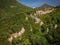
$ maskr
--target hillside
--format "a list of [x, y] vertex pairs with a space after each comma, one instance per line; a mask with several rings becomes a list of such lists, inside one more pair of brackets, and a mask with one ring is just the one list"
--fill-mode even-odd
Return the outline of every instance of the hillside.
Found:
[[[60, 40], [59, 42], [60, 36], [59, 37], [60, 33], [60, 6], [57, 6], [53, 8], [55, 9], [52, 13], [39, 16], [37, 17], [39, 18], [45, 23], [44, 27], [47, 27], [45, 26], [49, 27], [49, 33], [46, 37], [47, 40], [49, 44], [47, 45], [60, 45]], [[43, 27], [42, 26], [42, 28], [43, 28]], [[57, 28], [56, 29], [56, 27], [57, 27]], [[51, 37], [50, 38], [50, 36], [51, 36]]]
[[48, 14], [46, 14], [39, 16], [40, 15], [35, 16], [34, 14], [34, 10], [29, 7], [27, 7], [19, 3], [15, 0], [1, 0], [0, 3], [0, 45], [60, 45], [60, 6], [55, 7], [54, 9], [57, 9], [52, 12]]
[[[28, 16], [25, 12], [30, 12], [28, 11], [34, 10], [29, 7], [23, 5], [19, 3], [15, 0], [0, 0], [0, 45], [9, 45], [9, 43], [8, 39], [10, 36], [12, 34], [16, 32], [19, 32], [23, 26], [26, 30], [26, 31], [32, 27], [29, 26], [33, 25], [34, 22], [33, 20], [32, 22], [32, 18]], [[29, 18], [29, 21], [26, 20], [26, 17]], [[4, 44], [3, 42], [4, 40]], [[33, 26], [33, 27], [34, 27], [35, 26]]]

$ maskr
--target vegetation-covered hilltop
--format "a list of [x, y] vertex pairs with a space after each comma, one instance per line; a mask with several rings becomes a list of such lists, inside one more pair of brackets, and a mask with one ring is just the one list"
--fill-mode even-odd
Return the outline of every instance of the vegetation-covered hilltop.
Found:
[[0, 3], [0, 45], [60, 45], [60, 6], [58, 6], [53, 9], [56, 9], [52, 12], [48, 14], [41, 15], [39, 16], [40, 15], [35, 16], [33, 13], [35, 12], [33, 12], [34, 10], [29, 7], [27, 7], [19, 3], [15, 0], [1, 0]]
[[42, 6], [34, 8], [37, 10], [46, 10], [51, 9], [55, 6], [52, 6], [47, 4], [43, 4]]
[[10, 13], [11, 12], [12, 13], [16, 13], [25, 12], [31, 10], [32, 10], [32, 8], [25, 6], [22, 4], [17, 2], [17, 0], [1, 0], [0, 3], [0, 10], [4, 10], [5, 12]]

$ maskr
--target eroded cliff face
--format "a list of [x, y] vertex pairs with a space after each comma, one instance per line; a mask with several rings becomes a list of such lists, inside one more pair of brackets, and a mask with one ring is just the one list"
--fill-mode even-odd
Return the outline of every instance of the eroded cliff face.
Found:
[[44, 10], [46, 11], [40, 10], [36, 11], [37, 16], [38, 15], [41, 15], [50, 13], [54, 11], [54, 9], [50, 9], [52, 10]]

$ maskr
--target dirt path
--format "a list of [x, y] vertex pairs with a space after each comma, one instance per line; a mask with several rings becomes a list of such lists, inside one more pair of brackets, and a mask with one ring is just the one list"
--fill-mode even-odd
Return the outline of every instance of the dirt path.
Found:
[[23, 28], [22, 26], [21, 31], [11, 34], [9, 38], [8, 39], [9, 42], [12, 42], [13, 38], [16, 38], [22, 35], [25, 31], [24, 26]]
[[44, 24], [42, 20], [34, 16], [30, 15], [34, 20], [35, 18], [35, 23], [39, 23], [41, 27], [43, 24]]

